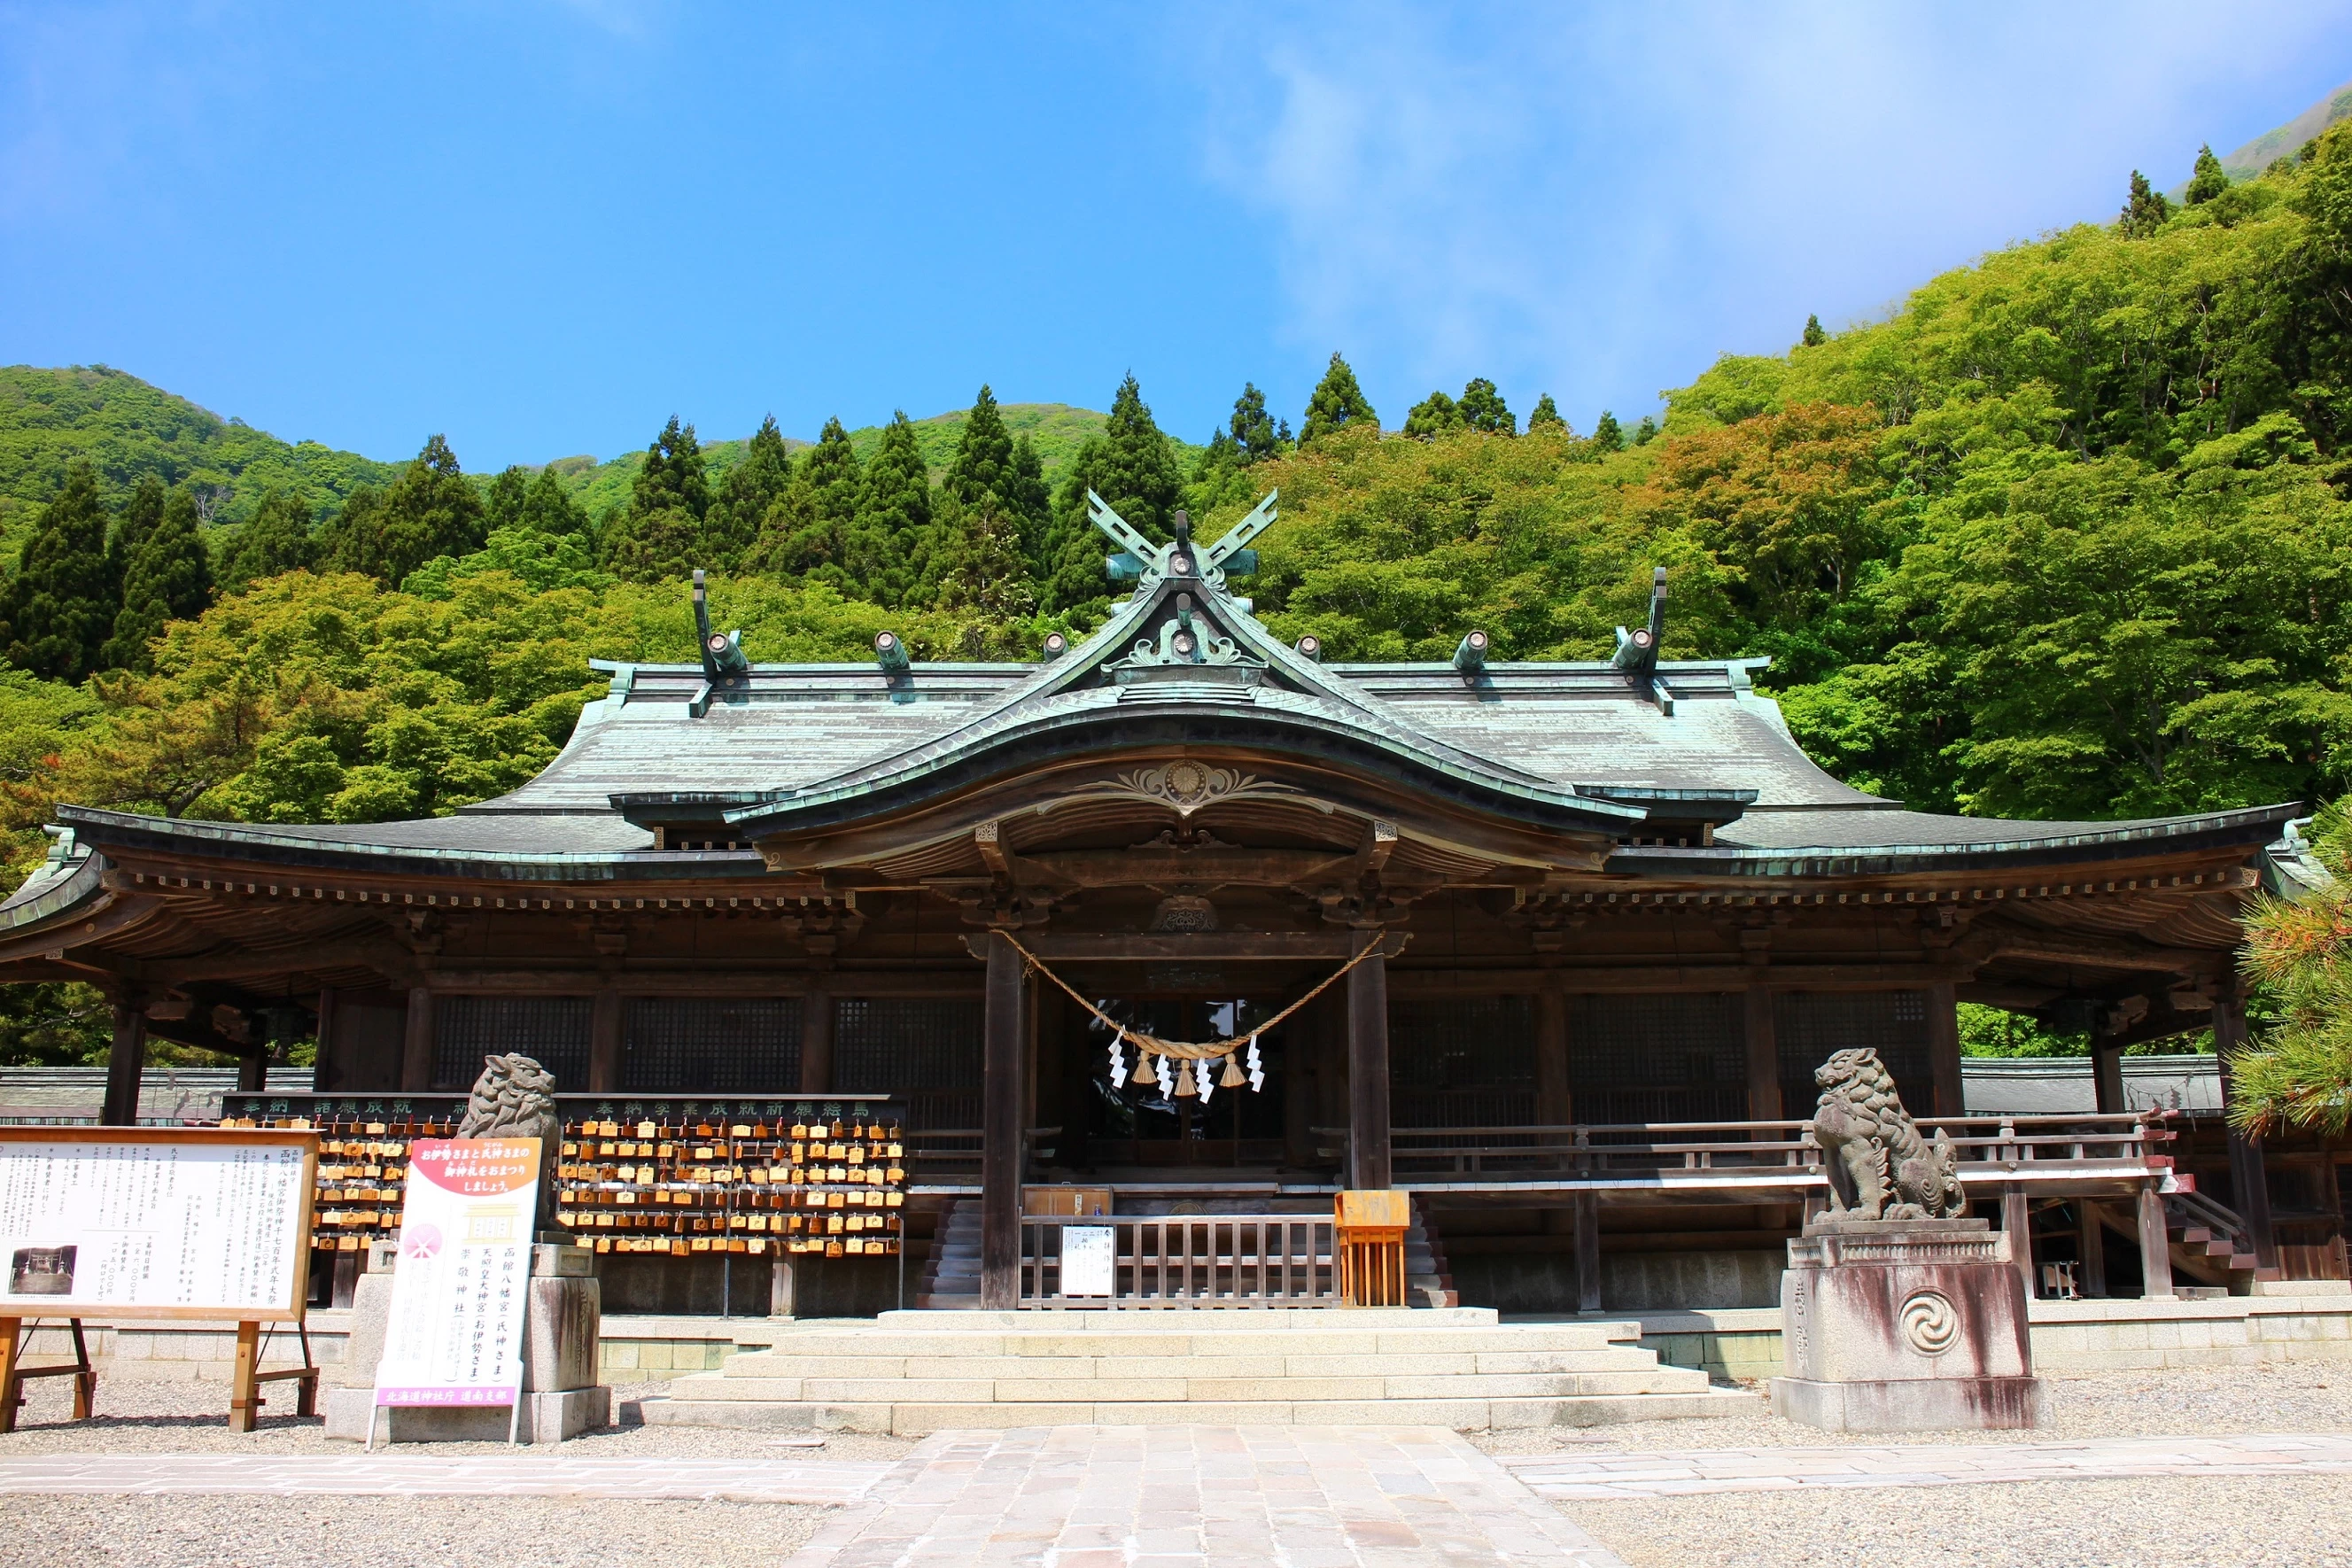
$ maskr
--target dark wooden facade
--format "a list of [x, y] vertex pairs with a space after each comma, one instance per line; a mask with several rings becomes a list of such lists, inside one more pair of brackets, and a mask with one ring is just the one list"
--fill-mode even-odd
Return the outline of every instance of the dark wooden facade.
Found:
[[[256, 1055], [275, 1034], [318, 1030], [320, 1091], [384, 1094], [463, 1087], [487, 1048], [531, 1050], [570, 1088], [612, 1096], [866, 1091], [906, 1096], [917, 1128], [978, 1132], [978, 1164], [937, 1186], [979, 1191], [990, 1301], [1010, 1290], [1022, 1181], [1120, 1170], [1319, 1188], [1391, 1184], [1393, 1129], [1526, 1129], [1581, 1123], [1769, 1121], [1810, 1111], [1813, 1065], [1849, 1045], [1877, 1048], [1921, 1117], [1961, 1114], [1955, 1002], [1969, 999], [2095, 1028], [2103, 1051], [2211, 1021], [2225, 1049], [2244, 1038], [2232, 968], [2237, 917], [2292, 806], [2136, 823], [2003, 823], [1920, 815], [1837, 784], [1805, 759], [1748, 678], [1758, 661], [1656, 662], [1656, 617], [1608, 664], [1489, 664], [1476, 637], [1448, 665], [1329, 666], [1271, 638], [1223, 581], [1240, 541], [1127, 545], [1141, 584], [1096, 638], [1037, 665], [944, 665], [745, 666], [722, 637], [702, 667], [621, 666], [561, 757], [526, 788], [445, 819], [359, 826], [214, 825], [62, 807], [52, 862], [0, 910], [0, 979], [96, 981], [116, 999], [119, 1116], [149, 1033]], [[1756, 1250], [1796, 1223], [1790, 1202], [1613, 1195], [1609, 1226], [1553, 1182], [1451, 1199], [1448, 1225], [1497, 1259], [1570, 1250]], [[1244, 1035], [1370, 945], [1381, 950], [1262, 1043], [1268, 1085], [1194, 1103], [1108, 1081], [1106, 1028], [1029, 970], [1014, 942], [1124, 1022], [1172, 1038]], [[2232, 1170], [2261, 1235], [2260, 1150], [2236, 1144]]]

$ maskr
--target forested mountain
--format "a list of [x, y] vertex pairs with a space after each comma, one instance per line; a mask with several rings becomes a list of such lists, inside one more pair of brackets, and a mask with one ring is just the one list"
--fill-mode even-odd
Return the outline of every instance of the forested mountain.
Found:
[[[1485, 378], [1431, 394], [1388, 430], [1338, 354], [1293, 427], [1251, 386], [1203, 447], [1171, 439], [1129, 377], [1100, 416], [1055, 405], [1005, 408], [984, 388], [962, 414], [793, 443], [772, 426], [713, 449], [675, 418], [625, 463], [473, 474], [438, 437], [397, 468], [270, 441], [110, 372], [16, 373], [11, 454], [22, 541], [0, 598], [0, 769], [19, 868], [56, 798], [192, 815], [352, 820], [447, 810], [509, 786], [545, 762], [592, 691], [585, 658], [691, 658], [680, 583], [694, 564], [715, 569], [718, 608], [756, 659], [859, 656], [889, 626], [922, 657], [1025, 657], [1050, 632], [1094, 626], [1113, 593], [1084, 510], [1089, 487], [1156, 533], [1181, 506], [1213, 531], [1278, 486], [1284, 516], [1250, 591], [1278, 630], [1318, 633], [1335, 658], [1443, 658], [1475, 625], [1509, 658], [1601, 657], [1643, 605], [1652, 565], [1673, 574], [1668, 655], [1765, 654], [1799, 737], [1836, 773], [1924, 808], [2095, 819], [2338, 794], [2352, 756], [2352, 126], [2250, 181], [2208, 186], [2178, 209], [2135, 175], [2118, 216], [2015, 247], [1928, 282], [1893, 320], [1832, 335], [1810, 321], [1785, 355], [1725, 359], [1631, 431], [1604, 411], [1580, 435], [1546, 396], [1521, 416]], [[244, 521], [206, 523], [202, 489], [229, 475]], [[75, 469], [67, 434], [96, 431], [96, 464]]]
[[2296, 157], [2302, 148], [2352, 114], [2352, 82], [2338, 88], [2283, 125], [2254, 139], [2220, 159], [2223, 170], [2233, 181], [2254, 178], [2279, 157]]

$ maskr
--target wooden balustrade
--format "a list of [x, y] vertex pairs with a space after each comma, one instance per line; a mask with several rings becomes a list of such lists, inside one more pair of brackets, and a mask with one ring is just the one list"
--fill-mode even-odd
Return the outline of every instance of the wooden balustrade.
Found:
[[[1258, 1215], [1142, 1216], [1024, 1216], [1021, 1224], [1020, 1305], [1024, 1308], [1289, 1307], [1334, 1305], [1338, 1299], [1333, 1219], [1329, 1215]], [[1111, 1295], [1069, 1296], [1062, 1292], [1061, 1231], [1070, 1226], [1108, 1227], [1114, 1233]]]

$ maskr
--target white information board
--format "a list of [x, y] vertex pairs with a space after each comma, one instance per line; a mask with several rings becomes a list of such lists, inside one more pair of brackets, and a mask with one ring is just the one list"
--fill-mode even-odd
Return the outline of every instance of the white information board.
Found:
[[1110, 1298], [1115, 1292], [1116, 1248], [1116, 1227], [1106, 1226], [1064, 1226], [1061, 1229], [1061, 1294], [1066, 1296]]
[[0, 1126], [0, 1317], [186, 1317], [264, 1321], [302, 1318], [317, 1135], [304, 1131], [242, 1129], [48, 1128]]
[[513, 1405], [520, 1395], [524, 1320], [541, 1155], [537, 1138], [418, 1139], [411, 1142], [409, 1174], [383, 1358], [379, 1363], [374, 1404], [378, 1406]]

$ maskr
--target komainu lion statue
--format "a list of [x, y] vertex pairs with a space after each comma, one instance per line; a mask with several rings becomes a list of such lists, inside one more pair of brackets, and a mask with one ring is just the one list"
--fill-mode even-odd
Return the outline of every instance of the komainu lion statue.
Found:
[[1822, 1090], [1811, 1128], [1830, 1160], [1832, 1216], [1867, 1220], [1912, 1220], [1964, 1216], [1967, 1200], [1956, 1172], [1956, 1153], [1948, 1137], [1940, 1128], [1932, 1145], [1926, 1142], [1903, 1107], [1894, 1079], [1873, 1049], [1848, 1049], [1836, 1053], [1814, 1071]]
[[552, 1167], [558, 1152], [561, 1121], [553, 1096], [555, 1086], [553, 1075], [534, 1059], [520, 1053], [487, 1056], [483, 1069], [473, 1087], [457, 1136], [463, 1138], [535, 1137], [541, 1140], [538, 1231], [552, 1231], [556, 1193]]

